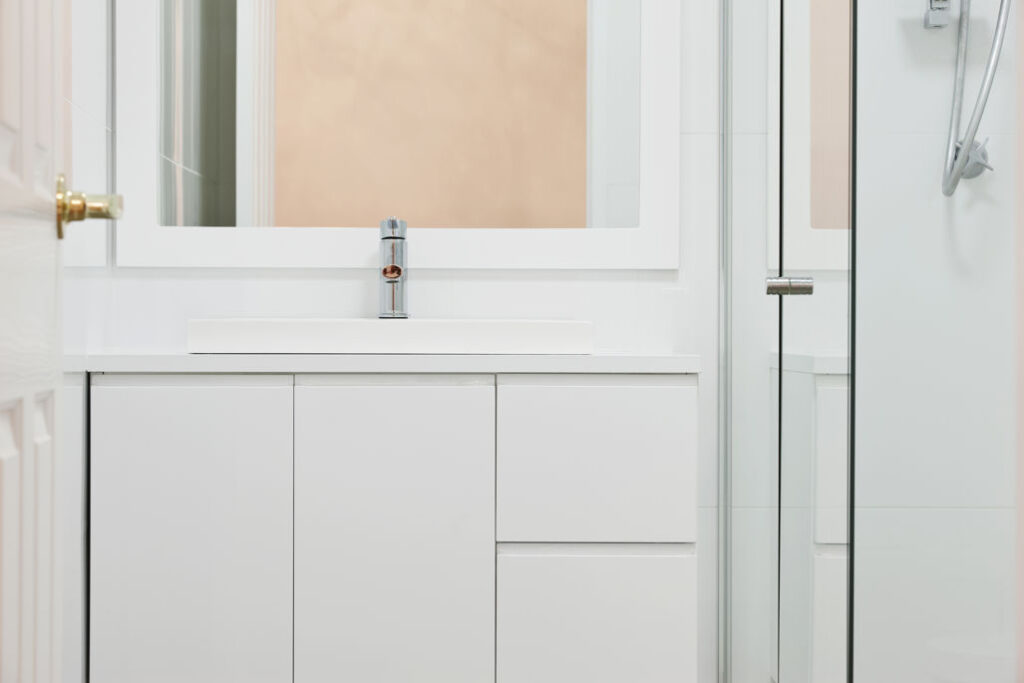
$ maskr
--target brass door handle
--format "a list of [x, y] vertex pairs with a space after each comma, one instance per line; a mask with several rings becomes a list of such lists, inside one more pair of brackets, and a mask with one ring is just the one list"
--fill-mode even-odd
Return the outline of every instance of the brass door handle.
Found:
[[57, 233], [59, 240], [64, 238], [64, 224], [89, 219], [119, 219], [123, 213], [123, 199], [121, 195], [88, 195], [83, 193], [67, 191], [66, 182], [64, 175], [59, 175], [57, 179], [56, 200], [56, 211]]

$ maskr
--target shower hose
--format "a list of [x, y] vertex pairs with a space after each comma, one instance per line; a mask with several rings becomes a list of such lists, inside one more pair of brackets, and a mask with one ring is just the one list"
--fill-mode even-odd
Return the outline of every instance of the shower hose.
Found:
[[964, 88], [970, 20], [971, 0], [961, 0], [953, 102], [942, 185], [943, 194], [952, 196], [963, 178], [972, 178], [991, 168], [988, 164], [984, 144], [977, 144], [977, 135], [988, 101], [1004, 43], [1012, 0], [1001, 0], [996, 28], [978, 98], [966, 130], [961, 138], [961, 123], [964, 98]]

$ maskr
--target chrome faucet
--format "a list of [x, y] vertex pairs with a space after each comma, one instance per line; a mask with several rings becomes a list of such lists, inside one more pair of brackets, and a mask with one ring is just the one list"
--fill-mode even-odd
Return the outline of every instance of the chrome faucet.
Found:
[[407, 222], [393, 217], [380, 222], [381, 235], [380, 250], [381, 261], [380, 310], [379, 318], [408, 318], [406, 295], [407, 272], [406, 245]]

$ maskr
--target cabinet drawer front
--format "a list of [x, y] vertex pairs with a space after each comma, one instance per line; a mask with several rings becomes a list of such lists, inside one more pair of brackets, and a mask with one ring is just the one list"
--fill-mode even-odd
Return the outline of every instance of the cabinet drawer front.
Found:
[[563, 683], [567, 681], [586, 681], [590, 683], [620, 683], [627, 680], [648, 683], [690, 683], [696, 680], [697, 666], [696, 556], [685, 554], [648, 555], [599, 555], [599, 551], [592, 555], [498, 555], [497, 643], [497, 683]]
[[497, 534], [500, 542], [696, 542], [696, 473], [698, 392], [695, 376], [591, 377], [555, 376], [512, 377], [499, 377], [497, 435]]

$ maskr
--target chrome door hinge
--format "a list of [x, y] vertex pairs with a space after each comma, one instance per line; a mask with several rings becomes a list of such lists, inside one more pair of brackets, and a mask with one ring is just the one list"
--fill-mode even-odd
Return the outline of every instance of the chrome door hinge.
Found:
[[766, 281], [768, 295], [812, 295], [814, 291], [814, 279], [810, 277], [787, 278], [783, 277], [768, 277]]

